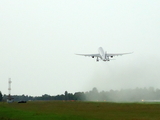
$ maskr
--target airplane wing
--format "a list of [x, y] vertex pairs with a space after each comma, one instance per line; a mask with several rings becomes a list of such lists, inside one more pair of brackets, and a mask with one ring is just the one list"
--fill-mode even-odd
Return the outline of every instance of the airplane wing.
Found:
[[107, 56], [111, 57], [115, 56], [119, 56], [127, 54], [130, 54], [134, 52], [129, 52], [131, 53], [124, 53], [112, 54], [108, 53], [110, 54], [107, 53]]
[[78, 55], [84, 56], [95, 57], [100, 57], [100, 54], [75, 54]]

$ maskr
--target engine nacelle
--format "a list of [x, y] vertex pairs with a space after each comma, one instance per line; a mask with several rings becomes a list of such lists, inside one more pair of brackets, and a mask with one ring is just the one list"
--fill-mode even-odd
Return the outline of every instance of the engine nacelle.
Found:
[[94, 58], [94, 56], [91, 57]]
[[109, 56], [112, 58], [113, 58], [113, 56]]

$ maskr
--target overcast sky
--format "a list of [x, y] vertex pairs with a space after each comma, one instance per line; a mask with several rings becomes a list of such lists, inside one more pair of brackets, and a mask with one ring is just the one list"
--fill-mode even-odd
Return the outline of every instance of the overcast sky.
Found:
[[[0, 90], [4, 94], [8, 94], [8, 78], [11, 78], [12, 82], [12, 89], [11, 94], [18, 95], [23, 95], [21, 94], [37, 96], [44, 94], [55, 95], [62, 94], [66, 91], [73, 93], [81, 91], [88, 91], [95, 87], [100, 91], [116, 90], [140, 87], [139, 88], [149, 87], [160, 88], [160, 16], [160, 0], [77, 0], [0, 0]], [[96, 62], [96, 60], [89, 57], [78, 56], [74, 53], [98, 53], [98, 47], [102, 46], [107, 53], [113, 53], [134, 52], [133, 54], [115, 57], [116, 60], [105, 62], [102, 61]]]

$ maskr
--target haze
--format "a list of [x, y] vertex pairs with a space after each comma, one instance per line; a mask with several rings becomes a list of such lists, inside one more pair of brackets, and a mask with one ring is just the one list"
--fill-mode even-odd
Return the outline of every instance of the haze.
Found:
[[[160, 88], [160, 77], [159, 73], [160, 69], [160, 52], [160, 33], [159, 35], [160, 28], [160, 1], [158, 0], [129, 0], [91, 0], [81, 1], [69, 0], [65, 1], [61, 0], [29, 0], [25, 1], [17, 0], [12, 1], [6, 0], [0, 0], [0, 58], [1, 56], [0, 65], [0, 90], [4, 94], [8, 94], [8, 78], [11, 78], [12, 82], [12, 89], [11, 94], [18, 95], [24, 94], [27, 95], [36, 95], [48, 94], [52, 95], [63, 94], [66, 90], [71, 93], [90, 90], [95, 86], [99, 91], [112, 89], [116, 90], [140, 87], [140, 88], [149, 87]], [[75, 53], [97, 53], [97, 50], [101, 45], [107, 52], [112, 53], [134, 52], [133, 54], [116, 57], [115, 60], [108, 62], [96, 62], [96, 60], [89, 57], [76, 56]]]

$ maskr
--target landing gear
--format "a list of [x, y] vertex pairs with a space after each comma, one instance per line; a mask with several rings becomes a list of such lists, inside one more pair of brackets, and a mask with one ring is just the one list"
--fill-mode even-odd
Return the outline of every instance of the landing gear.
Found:
[[98, 56], [96, 61], [98, 62], [99, 61]]

